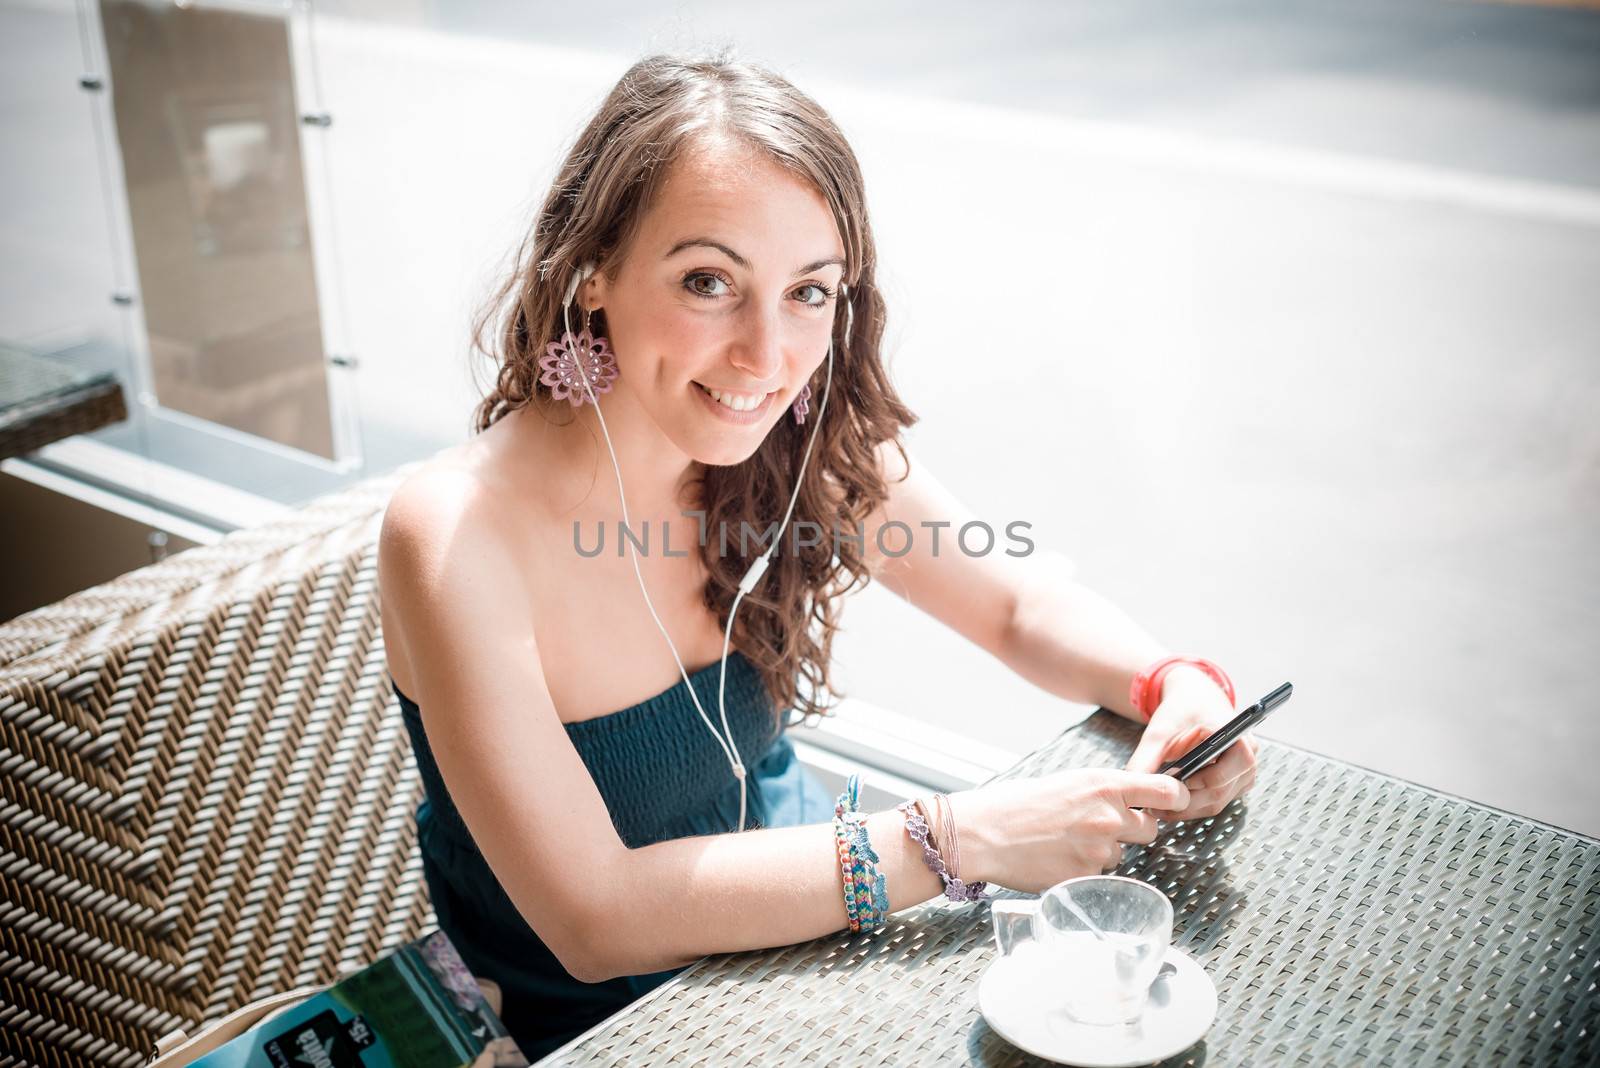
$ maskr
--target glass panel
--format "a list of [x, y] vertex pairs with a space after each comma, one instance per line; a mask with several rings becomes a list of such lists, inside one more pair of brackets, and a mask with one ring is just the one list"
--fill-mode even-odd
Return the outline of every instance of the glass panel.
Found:
[[49, 358], [73, 373], [111, 373], [120, 382], [130, 409], [134, 401], [134, 368], [121, 336], [125, 315], [112, 298], [119, 291], [95, 137], [94, 81], [83, 87], [79, 78], [93, 68], [86, 64], [77, 19], [70, 5], [41, 6], [0, 3], [0, 41], [5, 42], [5, 62], [0, 64], [0, 95], [9, 105], [0, 111], [0, 194], [7, 209], [0, 217], [0, 347]]
[[148, 352], [151, 393], [159, 406], [329, 459], [336, 455], [290, 55], [288, 13], [105, 0], [100, 5]]
[[[114, 94], [99, 3], [0, 4], [0, 34], [8, 61], [0, 66], [0, 89], [12, 106], [0, 111], [0, 191], [9, 209], [0, 219], [0, 346], [60, 363], [71, 373], [111, 374], [122, 390], [128, 418], [34, 454], [33, 459], [74, 477], [206, 522], [244, 522], [268, 501], [293, 504], [332, 490], [366, 474], [361, 427], [356, 418], [355, 362], [346, 332], [328, 153], [332, 129], [299, 123], [299, 111], [322, 113], [311, 13], [305, 3], [242, 3], [222, 12], [276, 25], [278, 48], [286, 35], [292, 88], [278, 87], [277, 100], [293, 121], [277, 130], [298, 140], [302, 170], [295, 276], [264, 288], [247, 276], [243, 280], [266, 294], [247, 308], [268, 307], [283, 318], [283, 291], [293, 291], [300, 329], [267, 330], [259, 314], [242, 338], [235, 329], [239, 316], [216, 327], [205, 348], [193, 345], [192, 381], [175, 381], [160, 331], [148, 330], [141, 281], [153, 291], [152, 317], [164, 324], [160, 282], [142, 279], [151, 263], [169, 269], [149, 248], [173, 258], [171, 248], [134, 244], [134, 218], [112, 99]], [[189, 246], [179, 260], [203, 308], [240, 289], [239, 245], [261, 257], [263, 230], [231, 218], [195, 220], [190, 177], [180, 174], [166, 205], [181, 217]], [[244, 131], [225, 128], [211, 140], [199, 159], [237, 199], [248, 167], [261, 168]], [[277, 410], [228, 417], [220, 408], [242, 408], [231, 395], [285, 385], [280, 354], [243, 351], [272, 340], [298, 345], [304, 359], [287, 367], [296, 380]], [[152, 148], [129, 144], [127, 167], [138, 174]], [[129, 4], [140, 25], [166, 14]], [[152, 127], [152, 136], [175, 142], [171, 123]], [[239, 365], [231, 368], [206, 362], [231, 351]], [[208, 224], [217, 247], [201, 251]], [[218, 377], [227, 371], [237, 376], [219, 390]], [[244, 153], [228, 171], [227, 152]], [[308, 367], [327, 353], [325, 371]], [[301, 409], [321, 412], [304, 421]]]

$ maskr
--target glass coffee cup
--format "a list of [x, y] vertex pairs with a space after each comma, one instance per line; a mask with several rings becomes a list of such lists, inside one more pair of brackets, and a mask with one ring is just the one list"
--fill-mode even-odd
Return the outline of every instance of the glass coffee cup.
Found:
[[1036, 954], [1040, 981], [1051, 985], [1050, 1001], [1079, 1023], [1107, 1026], [1135, 1022], [1143, 1013], [1151, 984], [1161, 967], [1171, 940], [1174, 913], [1166, 894], [1144, 882], [1120, 876], [1101, 875], [1069, 879], [1050, 888], [1036, 899], [998, 899], [991, 901], [991, 916], [1001, 955], [1025, 952]]

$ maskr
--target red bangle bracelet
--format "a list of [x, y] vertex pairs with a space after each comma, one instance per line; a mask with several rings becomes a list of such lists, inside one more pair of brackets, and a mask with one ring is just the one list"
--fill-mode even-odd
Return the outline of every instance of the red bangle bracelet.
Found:
[[1148, 722], [1158, 704], [1165, 676], [1173, 667], [1183, 664], [1193, 666], [1203, 671], [1223, 689], [1231, 705], [1236, 703], [1235, 689], [1227, 674], [1214, 662], [1201, 658], [1173, 656], [1159, 660], [1134, 676], [1130, 690], [1130, 703], [1135, 713]]

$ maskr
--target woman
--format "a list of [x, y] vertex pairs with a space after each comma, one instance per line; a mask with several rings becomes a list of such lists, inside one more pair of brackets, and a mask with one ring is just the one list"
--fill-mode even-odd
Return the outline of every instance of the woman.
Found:
[[[379, 570], [387, 659], [428, 792], [418, 816], [425, 875], [439, 920], [476, 974], [501, 984], [506, 1024], [530, 1057], [547, 1052], [703, 955], [793, 943], [872, 923], [943, 892], [967, 900], [978, 880], [1029, 891], [1116, 866], [1124, 843], [1153, 841], [1157, 820], [1210, 817], [1254, 782], [1254, 747], [1244, 742], [1186, 785], [1153, 770], [1233, 715], [1224, 677], [1205, 661], [1170, 664], [1158, 680], [1140, 676], [1167, 652], [1105, 599], [1002, 552], [977, 557], [874, 536], [885, 523], [960, 525], [971, 518], [898, 443], [915, 416], [898, 400], [879, 358], [885, 319], [860, 169], [840, 131], [815, 103], [774, 74], [739, 63], [651, 57], [629, 69], [573, 146], [478, 336], [500, 365], [470, 442], [431, 461], [397, 490], [381, 531]], [[822, 714], [839, 601], [874, 577], [1036, 683], [1068, 700], [1105, 706], [1149, 725], [1127, 769], [1075, 770], [872, 814], [842, 812], [798, 764], [786, 736], [787, 711]], [[794, 495], [792, 519], [857, 537], [786, 540], [730, 614], [759, 548], [738, 542], [741, 521], [761, 535]], [[599, 531], [615, 531], [626, 507], [629, 552], [594, 551]], [[917, 823], [947, 873], [925, 860]], [[644, 528], [658, 531], [654, 548], [639, 551]]]

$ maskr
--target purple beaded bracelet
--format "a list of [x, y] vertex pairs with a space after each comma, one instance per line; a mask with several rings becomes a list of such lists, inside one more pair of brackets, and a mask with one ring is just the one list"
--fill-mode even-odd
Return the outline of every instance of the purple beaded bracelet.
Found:
[[906, 830], [911, 837], [922, 849], [925, 862], [941, 879], [945, 887], [945, 897], [954, 902], [965, 902], [985, 900], [986, 883], [981, 881], [969, 884], [947, 871], [944, 861], [931, 841], [929, 827], [916, 802], [908, 800], [896, 807], [904, 813]]

